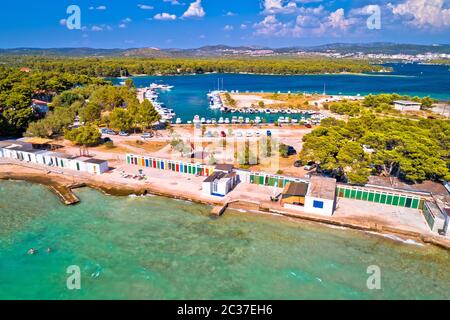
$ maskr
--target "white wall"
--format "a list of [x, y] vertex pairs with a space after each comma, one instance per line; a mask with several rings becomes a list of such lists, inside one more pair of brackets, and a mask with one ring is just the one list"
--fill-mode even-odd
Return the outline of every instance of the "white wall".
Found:
[[406, 106], [398, 104], [395, 104], [394, 107], [396, 110], [403, 111], [420, 111], [421, 109], [421, 107], [419, 106]]
[[[319, 214], [321, 215], [332, 216], [334, 211], [334, 201], [332, 200], [323, 199], [307, 196], [305, 198], [305, 211], [309, 213]], [[314, 207], [314, 201], [320, 201], [324, 203], [324, 205], [323, 209], [315, 208]]]
[[[109, 171], [109, 166], [108, 162], [105, 162], [100, 165], [100, 170], [99, 174], [105, 173], [105, 172]], [[166, 166], [165, 167], [166, 169]]]
[[211, 195], [211, 183], [209, 182], [203, 182], [202, 185], [202, 192], [207, 195]]

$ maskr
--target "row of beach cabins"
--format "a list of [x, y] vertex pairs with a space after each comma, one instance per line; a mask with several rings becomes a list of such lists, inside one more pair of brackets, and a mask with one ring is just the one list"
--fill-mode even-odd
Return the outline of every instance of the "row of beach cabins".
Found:
[[[336, 183], [336, 179], [314, 176], [308, 179], [272, 174], [264, 172], [257, 172], [235, 168], [231, 165], [226, 164], [210, 165], [170, 160], [140, 155], [126, 154], [127, 164], [139, 167], [171, 171], [205, 178], [202, 184], [202, 192], [206, 195], [224, 197], [240, 183], [246, 183], [268, 187], [274, 190], [273, 197], [276, 201], [280, 200], [281, 205], [287, 208], [300, 210], [321, 215], [332, 216], [336, 207], [338, 199], [347, 199], [353, 201], [365, 201], [368, 206], [377, 205], [386, 205], [421, 210], [429, 227], [433, 232], [450, 235], [449, 216], [431, 202], [428, 194], [413, 193], [402, 190], [385, 189], [369, 186], [360, 187]], [[283, 189], [282, 194], [276, 194], [278, 189]]]
[[50, 167], [74, 170], [72, 171], [84, 172], [97, 175], [101, 175], [109, 170], [108, 162], [104, 160], [89, 157], [68, 155], [64, 153], [60, 153], [51, 151], [34, 148], [32, 144], [19, 141], [0, 141], [0, 158], [4, 158], [17, 160], [32, 164], [44, 165]]

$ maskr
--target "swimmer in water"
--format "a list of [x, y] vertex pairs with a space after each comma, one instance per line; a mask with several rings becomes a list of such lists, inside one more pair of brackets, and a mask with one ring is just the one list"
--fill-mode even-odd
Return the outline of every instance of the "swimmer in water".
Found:
[[47, 251], [46, 249], [47, 253], [53, 252], [52, 251], [52, 250], [49, 246], [49, 248], [47, 248]]
[[32, 248], [29, 250], [28, 251], [28, 255], [33, 255], [38, 251], [36, 249]]

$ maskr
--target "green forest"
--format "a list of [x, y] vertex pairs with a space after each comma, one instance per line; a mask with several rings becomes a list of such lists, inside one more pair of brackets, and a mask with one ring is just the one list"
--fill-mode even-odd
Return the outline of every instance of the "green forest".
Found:
[[198, 74], [215, 72], [222, 73], [247, 73], [270, 74], [308, 74], [349, 72], [353, 73], [376, 72], [385, 69], [381, 66], [373, 65], [366, 61], [345, 59], [315, 58], [288, 59], [284, 58], [278, 59], [250, 58], [85, 58], [31, 57], [23, 56], [17, 57], [0, 56], [0, 64], [17, 68], [26, 67], [34, 71], [41, 71], [45, 72], [52, 71], [97, 77], [114, 77], [136, 75], [164, 75], [187, 74]]
[[[23, 135], [50, 138], [65, 135], [77, 118], [86, 126], [95, 127], [107, 125], [114, 129], [127, 131], [133, 129], [144, 130], [160, 119], [159, 115], [149, 101], [139, 103], [134, 85], [128, 81], [129, 86], [119, 87], [114, 86], [108, 81], [95, 77], [56, 71], [23, 71], [2, 67], [0, 71], [0, 136], [14, 137]], [[50, 102], [50, 112], [44, 115], [31, 108], [33, 98]], [[69, 133], [67, 136], [72, 137]]]
[[420, 182], [426, 180], [431, 180], [450, 179], [450, 120], [423, 119], [419, 121], [404, 119], [381, 118], [371, 114], [366, 114], [358, 118], [353, 118], [346, 122], [331, 118], [323, 120], [321, 126], [303, 138], [304, 144], [299, 157], [305, 162], [313, 162], [319, 165], [320, 169], [341, 180], [356, 184], [366, 184], [370, 175], [380, 175], [397, 177], [408, 182]]

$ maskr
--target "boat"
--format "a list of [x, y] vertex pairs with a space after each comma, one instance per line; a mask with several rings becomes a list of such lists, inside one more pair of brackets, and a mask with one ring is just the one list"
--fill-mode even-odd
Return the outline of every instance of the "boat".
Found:
[[249, 118], [245, 118], [245, 122], [246, 124], [250, 123], [250, 119]]
[[155, 90], [155, 89], [166, 90], [170, 90], [175, 87], [173, 86], [162, 84], [151, 83], [149, 88]]
[[193, 123], [195, 124], [199, 124], [200, 122], [200, 118], [197, 114], [195, 117], [194, 115]]
[[223, 124], [224, 122], [224, 121], [223, 117], [220, 117], [218, 122], [219, 124]]
[[271, 110], [270, 109], [266, 109], [265, 112], [266, 114], [270, 114], [271, 112]]
[[227, 117], [225, 120], [225, 124], [229, 124], [230, 122], [230, 121]]
[[181, 118], [177, 118], [176, 120], [176, 124], [181, 124], [182, 122]]
[[203, 116], [201, 119], [201, 123], [203, 124], [206, 123], [206, 120]]

